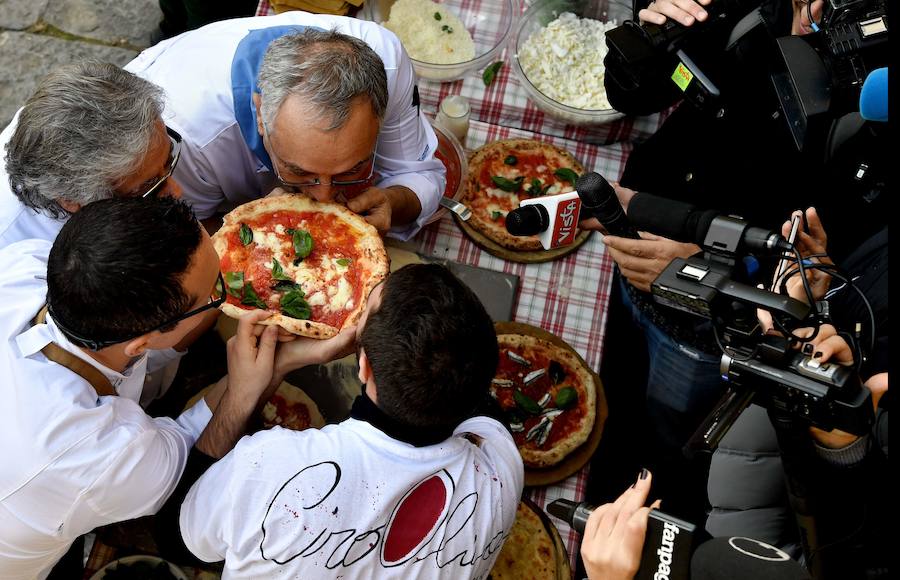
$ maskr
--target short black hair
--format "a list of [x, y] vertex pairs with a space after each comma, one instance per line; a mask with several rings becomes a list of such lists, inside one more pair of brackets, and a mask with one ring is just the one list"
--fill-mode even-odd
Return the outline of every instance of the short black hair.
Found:
[[[71, 216], [55, 240], [49, 255], [47, 277], [48, 288], [47, 299], [53, 317], [63, 327], [80, 336], [97, 341], [125, 341], [145, 333], [184, 313], [198, 298], [187, 295], [183, 286], [183, 279], [202, 240], [201, 226], [186, 203], [169, 197], [155, 198], [112, 198], [90, 203]], [[85, 346], [68, 334], [73, 343]]]
[[433, 264], [414, 264], [400, 269], [389, 276], [384, 284], [380, 307], [369, 315], [360, 337], [360, 344], [369, 360], [377, 389], [377, 406], [392, 418], [408, 426], [452, 428], [468, 416], [484, 400], [498, 364], [498, 349], [496, 335], [491, 319], [476, 295], [445, 267]]

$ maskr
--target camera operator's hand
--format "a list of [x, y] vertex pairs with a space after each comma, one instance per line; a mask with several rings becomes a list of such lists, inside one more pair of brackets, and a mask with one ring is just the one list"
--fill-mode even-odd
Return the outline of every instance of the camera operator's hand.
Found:
[[675, 257], [686, 258], [695, 254], [700, 251], [700, 247], [695, 244], [679, 242], [666, 238], [645, 232], [639, 232], [642, 238], [638, 240], [613, 236], [605, 236], [603, 241], [610, 255], [617, 264], [623, 276], [635, 287], [645, 292], [649, 292], [651, 284]]
[[[827, 235], [815, 208], [810, 206], [805, 213], [805, 217], [808, 233], [801, 228], [797, 230], [794, 245], [803, 258], [817, 264], [833, 264], [832, 260], [827, 255]], [[832, 277], [827, 273], [820, 270], [809, 270], [805, 273], [815, 300], [821, 300], [829, 289]], [[806, 293], [798, 272], [787, 279], [786, 288], [788, 295], [804, 302], [808, 302]], [[791, 221], [787, 220], [782, 227], [782, 235], [787, 239], [791, 229]], [[797, 271], [796, 263], [791, 263], [785, 271]], [[776, 291], [780, 291], [781, 281], [776, 281]], [[803, 212], [795, 211], [792, 216], [803, 216]]]
[[646, 533], [648, 516], [651, 509], [659, 505], [658, 500], [652, 507], [644, 507], [651, 485], [650, 472], [644, 469], [640, 473], [636, 482], [612, 503], [605, 504], [595, 509], [591, 514], [586, 524], [581, 547], [581, 554], [589, 580], [632, 580], [640, 565], [641, 555]]
[[669, 17], [686, 26], [690, 26], [696, 21], [704, 21], [708, 18], [708, 14], [702, 7], [710, 4], [711, 0], [656, 0], [646, 8], [639, 11], [638, 16], [641, 23], [650, 23], [660, 25], [664, 24]]
[[[617, 182], [609, 182], [615, 192], [619, 202], [626, 214], [628, 210], [628, 206], [631, 200], [637, 192], [631, 189], [622, 186]], [[579, 228], [587, 230], [598, 231], [604, 234], [607, 233], [603, 225], [594, 217], [588, 219], [579, 221]]]
[[793, 10], [793, 15], [791, 35], [804, 35], [813, 32], [809, 15], [811, 11], [814, 22], [821, 22], [822, 11], [824, 4], [824, 0], [814, 0], [808, 7], [808, 0], [792, 0]]

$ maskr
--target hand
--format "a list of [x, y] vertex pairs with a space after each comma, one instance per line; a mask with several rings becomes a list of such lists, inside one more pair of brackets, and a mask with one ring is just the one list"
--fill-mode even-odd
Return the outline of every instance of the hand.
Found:
[[[632, 580], [639, 568], [646, 532], [648, 515], [652, 507], [643, 507], [650, 489], [651, 479], [649, 471], [642, 470], [643, 479], [639, 477], [635, 484], [624, 492], [615, 502], [606, 504], [595, 509], [587, 521], [581, 547], [581, 554], [589, 580]], [[660, 502], [655, 502], [654, 507], [658, 506]]]
[[[797, 234], [794, 243], [795, 247], [803, 258], [819, 255], [825, 256], [809, 258], [812, 263], [833, 264], [832, 260], [826, 255], [827, 247], [827, 235], [815, 208], [809, 207], [805, 213], [808, 233], [801, 228], [797, 230]], [[831, 276], [820, 270], [810, 270], [805, 273], [815, 300], [820, 300], [824, 297], [830, 286]], [[808, 302], [808, 298], [799, 273], [794, 273], [787, 281], [785, 285], [788, 295], [804, 302]], [[782, 225], [782, 235], [787, 239], [790, 233], [791, 225], [790, 219]], [[789, 272], [798, 270], [796, 263], [788, 263], [784, 271]], [[783, 277], [775, 282], [775, 291], [780, 292]], [[795, 211], [792, 216], [804, 215], [799, 211]]]
[[649, 292], [651, 284], [672, 260], [677, 257], [686, 258], [701, 250], [696, 244], [683, 243], [645, 232], [638, 232], [643, 239], [637, 240], [612, 236], [605, 236], [603, 241], [610, 255], [618, 265], [623, 276], [633, 285], [642, 291]]
[[807, 9], [807, 1], [801, 0], [792, 0], [793, 10], [793, 15], [791, 35], [804, 35], [813, 32], [809, 16], [809, 11], [812, 11], [813, 20], [820, 23], [824, 4], [823, 0], [813, 0], [811, 5]]
[[708, 18], [708, 14], [702, 7], [710, 4], [711, 0], [665, 0], [655, 0], [646, 8], [639, 11], [638, 15], [641, 23], [650, 23], [660, 25], [664, 24], [668, 18], [674, 19], [685, 26], [691, 26], [696, 21], [704, 21]]
[[[622, 186], [617, 182], [610, 182], [624, 211], [627, 213], [629, 203], [633, 197], [637, 192], [631, 189]], [[579, 221], [579, 229], [598, 231], [604, 234], [607, 233], [603, 225], [594, 217]]]
[[278, 335], [278, 327], [257, 324], [272, 314], [262, 310], [254, 310], [240, 317], [236, 334], [228, 340], [227, 346], [228, 378], [228, 389], [241, 401], [254, 408], [260, 396], [270, 384], [274, 368], [276, 346]]
[[347, 202], [347, 207], [352, 211], [361, 215], [382, 234], [386, 233], [393, 225], [403, 225], [416, 220], [421, 212], [421, 205], [416, 194], [407, 188], [400, 186], [393, 186], [384, 189], [375, 187], [369, 188]]
[[356, 325], [344, 329], [334, 337], [324, 340], [302, 337], [298, 337], [294, 340], [280, 345], [275, 358], [275, 368], [272, 381], [280, 384], [286, 374], [291, 371], [313, 364], [319, 364], [338, 359], [353, 353], [356, 345]]

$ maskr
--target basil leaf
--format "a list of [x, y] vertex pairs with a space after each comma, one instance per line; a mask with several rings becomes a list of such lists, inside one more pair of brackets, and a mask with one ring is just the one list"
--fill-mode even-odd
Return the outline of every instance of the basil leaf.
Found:
[[293, 290], [300, 290], [301, 288], [297, 283], [288, 281], [277, 281], [272, 287], [273, 290], [280, 292], [285, 292]]
[[540, 180], [536, 178], [533, 178], [530, 187], [525, 191], [530, 195], [536, 197], [541, 196], [546, 192], [542, 188]]
[[440, 13], [439, 12], [435, 12], [434, 15], [434, 19], [438, 21], [442, 20], [442, 17]]
[[543, 410], [540, 405], [527, 395], [517, 389], [516, 389], [513, 394], [514, 399], [519, 408], [528, 413], [534, 415], [540, 414]]
[[[307, 257], [313, 251], [313, 238], [306, 230], [292, 230], [292, 241], [297, 258], [302, 259]], [[297, 262], [295, 259], [295, 266]]]
[[285, 294], [281, 300], [281, 305], [282, 313], [290, 317], [303, 320], [309, 319], [311, 315], [311, 307], [305, 299], [302, 290], [292, 290]]
[[242, 291], [244, 284], [244, 272], [227, 272], [224, 274], [224, 278], [226, 285], [226, 292], [236, 298], [241, 299], [242, 297]]
[[517, 164], [517, 157], [513, 155], [508, 155], [504, 160], [505, 164], [513, 166]]
[[250, 282], [245, 282], [243, 289], [243, 296], [241, 300], [241, 304], [253, 306], [265, 310], [269, 307], [259, 298]]
[[579, 176], [576, 172], [569, 168], [559, 168], [554, 171], [554, 174], [561, 179], [569, 182], [574, 186]]
[[502, 216], [502, 212], [498, 211], [492, 211], [491, 216], [493, 220], [497, 220], [501, 218]]
[[250, 227], [243, 223], [241, 223], [239, 234], [240, 241], [245, 246], [250, 244], [253, 240], [253, 233]]
[[555, 398], [556, 406], [561, 409], [566, 409], [573, 406], [578, 401], [578, 395], [576, 390], [572, 387], [566, 386], [558, 391]]
[[272, 272], [272, 276], [273, 280], [280, 281], [284, 281], [293, 283], [295, 281], [284, 274], [282, 267], [275, 257], [273, 259]]
[[494, 184], [498, 186], [501, 190], [509, 192], [516, 192], [521, 188], [524, 177], [522, 176], [516, 177], [514, 181], [500, 176], [492, 176], [491, 178]]
[[500, 68], [503, 66], [503, 61], [497, 61], [488, 66], [484, 71], [482, 77], [485, 86], [489, 86], [493, 81]]
[[351, 263], [351, 260], [347, 258], [341, 258], [337, 260], [336, 261], [336, 262], [339, 266], [346, 267]]

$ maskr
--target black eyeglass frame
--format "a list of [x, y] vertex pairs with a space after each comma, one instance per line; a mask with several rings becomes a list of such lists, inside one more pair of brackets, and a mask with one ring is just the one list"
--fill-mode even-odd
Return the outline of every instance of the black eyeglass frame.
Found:
[[166, 125], [166, 132], [172, 143], [172, 147], [170, 157], [172, 161], [165, 175], [162, 177], [144, 193], [139, 196], [143, 198], [155, 197], [162, 188], [168, 179], [172, 176], [180, 158], [182, 139], [181, 135]]
[[62, 324], [53, 311], [52, 305], [48, 302], [47, 306], [49, 314], [53, 317], [54, 323], [72, 341], [93, 351], [98, 351], [113, 345], [122, 343], [144, 335], [178, 323], [186, 319], [211, 309], [220, 307], [227, 298], [224, 278], [220, 270], [214, 291], [218, 293], [218, 297], [210, 296], [207, 304], [189, 311], [152, 328], [126, 338], [98, 340], [86, 338], [72, 331]]

